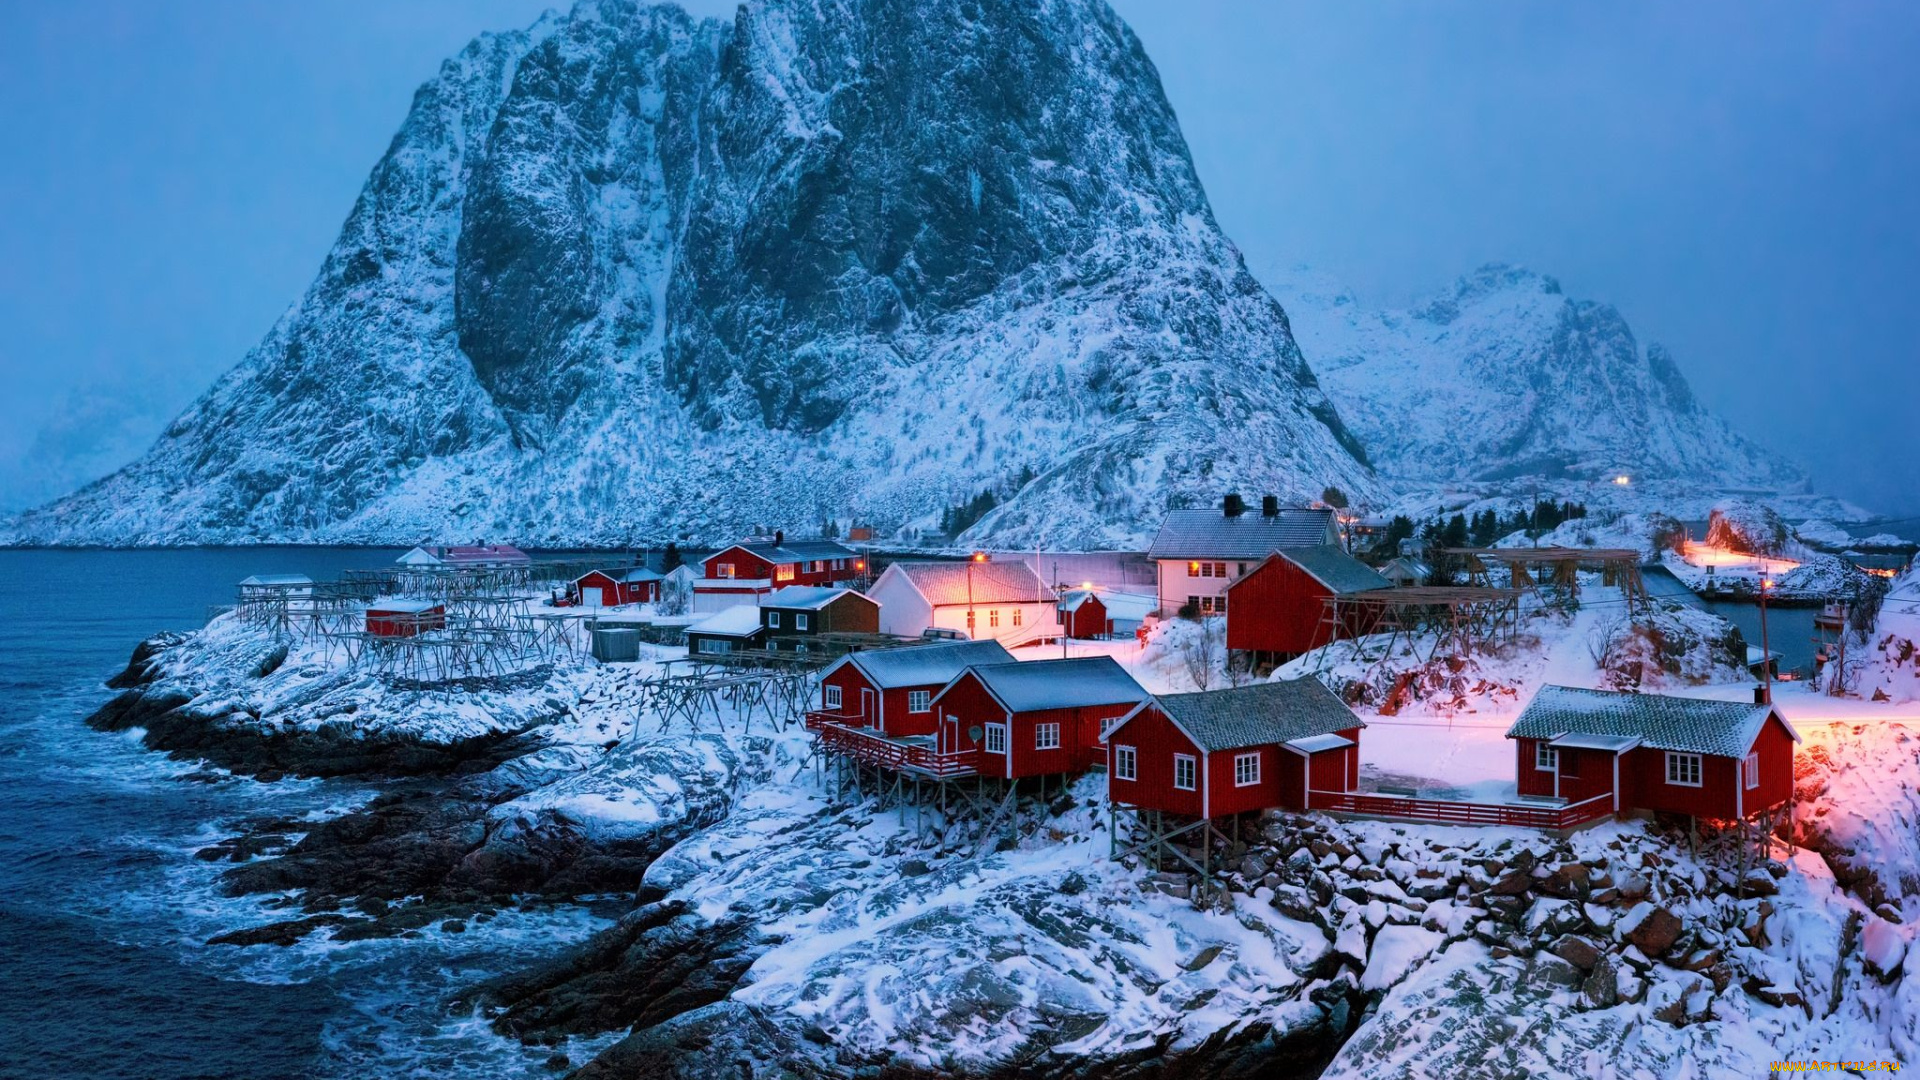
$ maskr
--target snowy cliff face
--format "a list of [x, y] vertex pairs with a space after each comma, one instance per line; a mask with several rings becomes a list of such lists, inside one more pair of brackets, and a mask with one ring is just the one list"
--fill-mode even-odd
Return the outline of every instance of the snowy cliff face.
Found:
[[1139, 542], [1173, 497], [1210, 501], [1227, 488], [1309, 498], [1331, 483], [1363, 496], [1380, 488], [1303, 359], [1279, 305], [1256, 283], [1214, 221], [1171, 109], [1136, 38], [1100, 0], [857, 0], [747, 3], [731, 24], [608, 0], [471, 44], [423, 87], [311, 288], [252, 354], [174, 422], [144, 459], [14, 524], [11, 539], [34, 542], [406, 541], [428, 536], [577, 544], [724, 538], [756, 525], [807, 526], [832, 515], [899, 528], [991, 485], [1012, 498], [976, 526], [973, 539], [1023, 545]]
[[1805, 483], [1798, 468], [1755, 447], [1700, 404], [1670, 354], [1656, 343], [1642, 348], [1619, 312], [1611, 306], [1567, 297], [1554, 279], [1520, 268], [1492, 264], [1462, 278], [1449, 290], [1408, 311], [1368, 310], [1340, 287], [1303, 270], [1265, 275], [1287, 309], [1306, 355], [1384, 475], [1415, 481], [1497, 481], [1525, 477], [1596, 479], [1623, 473], [1645, 480], [1680, 481], [1708, 490], [1791, 488]]

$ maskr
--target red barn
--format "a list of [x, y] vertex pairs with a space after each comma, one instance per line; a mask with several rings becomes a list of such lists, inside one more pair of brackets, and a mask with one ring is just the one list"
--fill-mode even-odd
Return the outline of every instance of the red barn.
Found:
[[1012, 663], [1013, 657], [996, 641], [984, 639], [851, 652], [828, 667], [821, 675], [821, 708], [807, 715], [807, 727], [817, 730], [822, 723], [871, 729], [890, 737], [933, 736], [937, 727], [932, 706], [932, 697], [970, 665]]
[[444, 605], [434, 601], [390, 598], [373, 601], [367, 608], [365, 614], [365, 627], [368, 634], [379, 637], [410, 637], [427, 631], [444, 629], [446, 625], [446, 614]]
[[1204, 819], [1270, 809], [1305, 809], [1307, 790], [1349, 792], [1358, 784], [1358, 740], [1365, 724], [1316, 679], [1306, 678], [1196, 693], [1156, 696], [1127, 715], [1107, 735], [1109, 800], [1124, 806]]
[[662, 575], [643, 567], [625, 568], [593, 571], [577, 579], [574, 583], [580, 605], [591, 607], [647, 603], [659, 599]]
[[959, 674], [934, 697], [931, 707], [939, 718], [938, 749], [943, 754], [978, 750], [979, 774], [1010, 779], [1081, 772], [1105, 761], [1102, 738], [1105, 727], [1145, 702], [1149, 695], [1109, 656], [1020, 662], [974, 666]]
[[1065, 637], [1085, 639], [1105, 638], [1112, 633], [1112, 620], [1104, 601], [1091, 590], [1079, 589], [1066, 592], [1057, 604], [1057, 621]]
[[1663, 812], [1715, 819], [1740, 819], [1778, 807], [1792, 796], [1794, 747], [1801, 737], [1771, 705], [1548, 686], [1541, 689], [1506, 734], [1515, 741], [1517, 789], [1520, 795], [1563, 799], [1568, 805], [1609, 796], [1614, 812]]
[[1280, 663], [1350, 634], [1350, 626], [1330, 634], [1324, 622], [1327, 597], [1391, 588], [1392, 582], [1337, 547], [1322, 545], [1275, 551], [1226, 587], [1227, 649], [1254, 653], [1260, 659]]

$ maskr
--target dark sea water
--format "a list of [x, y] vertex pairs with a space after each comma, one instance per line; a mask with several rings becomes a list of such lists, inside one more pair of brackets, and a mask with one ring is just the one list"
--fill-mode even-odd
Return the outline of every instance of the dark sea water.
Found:
[[379, 566], [398, 553], [362, 549], [260, 548], [149, 552], [0, 550], [0, 1077], [73, 1078], [494, 1077], [540, 1075], [548, 1050], [533, 1054], [494, 1037], [475, 1019], [448, 1014], [445, 999], [476, 980], [576, 940], [595, 924], [585, 913], [506, 914], [475, 933], [337, 946], [308, 942], [292, 948], [205, 946], [215, 932], [282, 919], [259, 898], [228, 899], [217, 892], [218, 868], [191, 855], [253, 814], [331, 814], [364, 801], [371, 788], [345, 782], [186, 779], [200, 768], [144, 750], [132, 734], [103, 734], [85, 727], [82, 718], [111, 695], [100, 683], [123, 667], [134, 643], [156, 631], [201, 626], [210, 605], [229, 601], [236, 581], [250, 573], [301, 572], [326, 580], [348, 566]]

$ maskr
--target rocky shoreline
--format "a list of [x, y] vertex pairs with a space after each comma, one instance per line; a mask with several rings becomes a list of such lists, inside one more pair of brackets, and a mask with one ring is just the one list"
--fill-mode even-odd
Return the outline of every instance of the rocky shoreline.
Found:
[[[1743, 1066], [1751, 1055], [1726, 1030], [1736, 1017], [1789, 1032], [1778, 1017], [1834, 1010], [1845, 978], [1885, 983], [1886, 967], [1864, 968], [1862, 936], [1884, 935], [1898, 913], [1883, 894], [1878, 915], [1828, 897], [1815, 920], [1804, 879], [1825, 863], [1742, 862], [1725, 837], [1695, 854], [1684, 836], [1639, 823], [1608, 824], [1560, 839], [1516, 830], [1399, 826], [1280, 814], [1237, 848], [1221, 899], [1199, 906], [1188, 875], [1108, 862], [1097, 783], [1086, 779], [1031, 810], [1027, 836], [976, 852], [961, 821], [923, 845], [896, 811], [829, 800], [804, 779], [804, 741], [795, 734], [642, 730], [623, 670], [547, 671], [460, 687], [377, 686], [245, 637], [164, 636], [143, 643], [115, 684], [123, 693], [89, 721], [106, 729], [144, 728], [149, 747], [250, 775], [355, 776], [381, 785], [370, 802], [323, 821], [260, 818], [201, 850], [231, 896], [261, 896], [270, 920], [213, 936], [210, 945], [243, 948], [463, 933], [508, 911], [586, 902], [614, 924], [522, 970], [449, 991], [449, 1016], [480, 1012], [501, 1036], [553, 1050], [552, 1068], [571, 1068], [569, 1040], [619, 1038], [572, 1073], [581, 1078], [702, 1077], [751, 1065], [804, 1077], [1061, 1077], [1407, 1075], [1406, 1048], [1451, 1038], [1463, 1073], [1511, 1073], [1526, 1066], [1527, 1040], [1504, 1041], [1502, 1025], [1539, 1011], [1564, 1016], [1565, 1041], [1602, 1047], [1622, 1014], [1662, 1032], [1643, 1064], [1682, 1050]], [[1782, 962], [1779, 948], [1819, 938], [1835, 960], [1826, 974]], [[510, 719], [494, 726], [441, 721], [478, 698]], [[1426, 1026], [1436, 999], [1461, 1015], [1443, 1038]]]

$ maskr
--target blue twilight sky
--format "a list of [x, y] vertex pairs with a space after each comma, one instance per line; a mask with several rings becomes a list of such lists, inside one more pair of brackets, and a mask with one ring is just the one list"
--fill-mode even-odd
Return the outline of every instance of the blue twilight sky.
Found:
[[[1558, 277], [1573, 295], [1617, 303], [1641, 338], [1670, 346], [1702, 399], [1754, 436], [1808, 463], [1819, 486], [1881, 510], [1920, 514], [1920, 375], [1910, 308], [1920, 269], [1920, 9], [1911, 3], [1650, 2], [1601, 5], [1115, 0], [1158, 65], [1220, 219], [1256, 269], [1304, 262], [1350, 284], [1370, 304], [1410, 301], [1489, 259], [1521, 262]], [[83, 429], [108, 427], [119, 397], [170, 413], [239, 359], [306, 286], [419, 83], [477, 32], [528, 24], [547, 4], [514, 0], [322, 0], [278, 5], [243, 0], [0, 2], [0, 460], [15, 460], [76, 388], [96, 404]], [[135, 418], [123, 426], [144, 438], [160, 421]], [[694, 2], [695, 12], [726, 15], [732, 3]]]

